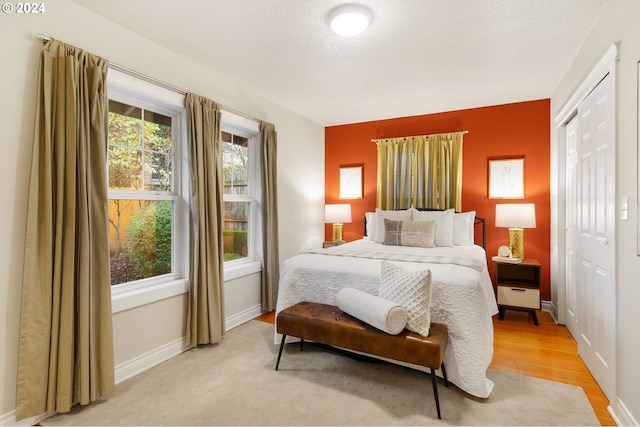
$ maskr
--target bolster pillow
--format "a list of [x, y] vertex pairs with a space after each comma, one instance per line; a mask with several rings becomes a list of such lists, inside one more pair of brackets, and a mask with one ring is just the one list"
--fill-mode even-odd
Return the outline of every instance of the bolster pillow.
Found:
[[407, 322], [408, 316], [405, 308], [398, 304], [375, 295], [370, 294], [354, 288], [342, 288], [337, 295], [337, 304], [340, 309], [346, 313], [378, 329], [390, 334], [395, 335], [399, 334], [405, 327]]

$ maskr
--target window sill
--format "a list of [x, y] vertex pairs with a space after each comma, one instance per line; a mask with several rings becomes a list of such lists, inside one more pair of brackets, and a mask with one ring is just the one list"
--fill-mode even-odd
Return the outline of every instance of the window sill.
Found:
[[[189, 283], [187, 279], [175, 279], [158, 283], [144, 283], [136, 284], [120, 287], [112, 288], [112, 314], [120, 312], [182, 294], [189, 292]], [[261, 263], [256, 261], [249, 261], [230, 266], [225, 266], [224, 271], [224, 280], [227, 281], [236, 279], [253, 274], [261, 272]]]
[[189, 289], [188, 279], [175, 279], [161, 283], [133, 285], [115, 289], [112, 287], [112, 314], [175, 296], [187, 293]]
[[245, 276], [261, 272], [262, 268], [261, 263], [256, 261], [246, 261], [248, 262], [243, 262], [233, 265], [225, 265], [224, 270], [224, 281], [234, 280]]

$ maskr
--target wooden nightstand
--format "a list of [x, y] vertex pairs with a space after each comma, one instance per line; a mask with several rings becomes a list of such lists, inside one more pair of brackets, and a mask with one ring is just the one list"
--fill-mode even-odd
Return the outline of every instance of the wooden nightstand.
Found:
[[327, 248], [332, 247], [337, 245], [332, 241], [326, 241], [324, 242], [323, 243], [323, 248]]
[[499, 320], [504, 320], [505, 310], [512, 310], [525, 311], [530, 313], [532, 317], [534, 325], [539, 325], [536, 313], [540, 308], [540, 287], [541, 265], [536, 259], [524, 259], [521, 263], [517, 264], [505, 263], [494, 261], [496, 274], [497, 300], [499, 311]]

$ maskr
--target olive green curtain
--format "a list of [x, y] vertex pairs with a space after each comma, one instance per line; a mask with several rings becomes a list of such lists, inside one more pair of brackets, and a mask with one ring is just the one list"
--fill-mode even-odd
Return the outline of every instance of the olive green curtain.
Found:
[[223, 186], [221, 144], [221, 107], [213, 101], [188, 92], [185, 101], [187, 115], [189, 142], [189, 161], [191, 192], [190, 197], [190, 287], [188, 305], [186, 336], [187, 344], [193, 346], [219, 342], [224, 334], [225, 328], [223, 304], [223, 273], [224, 257], [222, 235], [223, 237]]
[[262, 176], [261, 182], [262, 198], [262, 225], [263, 255], [261, 303], [263, 311], [269, 311], [275, 309], [277, 299], [279, 278], [279, 254], [278, 223], [277, 194], [277, 134], [272, 123], [261, 122], [260, 128], [261, 134], [260, 164]]
[[16, 419], [20, 419], [48, 412], [68, 412], [74, 403], [86, 404], [110, 395], [114, 389], [114, 367], [107, 210], [107, 188], [106, 165], [108, 109], [106, 83], [107, 61], [61, 42], [50, 40], [44, 46], [40, 60], [34, 142], [29, 190], [20, 324]]
[[462, 160], [463, 132], [430, 135], [428, 139], [428, 172], [419, 177], [423, 180], [423, 184], [428, 190], [428, 198], [427, 203], [422, 205], [416, 204], [416, 207], [426, 207], [440, 209], [454, 208], [459, 213], [462, 209]]
[[453, 208], [460, 212], [462, 208], [461, 198], [462, 188], [462, 154], [463, 132], [450, 133], [376, 140], [378, 149], [377, 208], [388, 210], [405, 209], [409, 207], [443, 209]]

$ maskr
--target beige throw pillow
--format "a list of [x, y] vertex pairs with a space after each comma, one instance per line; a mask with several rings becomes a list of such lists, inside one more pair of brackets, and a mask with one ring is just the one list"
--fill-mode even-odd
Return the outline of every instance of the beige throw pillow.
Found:
[[428, 248], [435, 247], [434, 241], [435, 237], [435, 221], [396, 221], [384, 218], [385, 230], [385, 235], [383, 243], [385, 245], [424, 247]]

